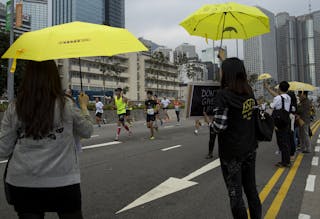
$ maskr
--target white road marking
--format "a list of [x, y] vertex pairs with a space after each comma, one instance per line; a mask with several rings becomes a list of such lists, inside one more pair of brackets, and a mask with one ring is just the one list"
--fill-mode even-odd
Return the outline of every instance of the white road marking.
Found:
[[2, 160], [4, 161], [0, 161], [0, 164], [7, 163], [9, 161], [7, 160]]
[[190, 181], [189, 180], [193, 179], [219, 166], [220, 166], [220, 161], [221, 160], [217, 159], [197, 170], [185, 177], [181, 179], [170, 177], [170, 178], [151, 190], [134, 201], [122, 209], [115, 213], [117, 214], [147, 203], [174, 193], [188, 188], [198, 184], [198, 183]]
[[92, 135], [91, 138], [99, 137], [101, 135]]
[[315, 175], [308, 175], [307, 181], [306, 185], [305, 190], [310, 192], [314, 192], [315, 187], [315, 183], [316, 177]]
[[123, 143], [118, 141], [115, 141], [111, 142], [105, 143], [93, 145], [82, 147], [83, 150], [95, 148], [104, 147], [118, 144]]
[[318, 139], [317, 141], [318, 145], [320, 143], [320, 139]]
[[178, 145], [170, 147], [162, 149], [161, 150], [161, 151], [165, 151], [172, 150], [173, 149], [182, 147], [182, 145]]
[[312, 162], [313, 167], [314, 166], [318, 166], [319, 164], [319, 157], [315, 157], [317, 156], [313, 157]]
[[176, 126], [171, 125], [169, 126], [164, 126], [164, 128], [172, 128]]
[[299, 214], [299, 215], [298, 219], [311, 219], [311, 216], [306, 214]]
[[315, 152], [320, 152], [320, 146], [316, 146], [315, 148]]

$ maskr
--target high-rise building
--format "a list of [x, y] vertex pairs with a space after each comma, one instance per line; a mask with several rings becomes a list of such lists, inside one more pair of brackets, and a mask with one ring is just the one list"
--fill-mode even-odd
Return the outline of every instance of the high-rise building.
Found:
[[272, 75], [274, 79], [278, 79], [277, 66], [277, 59], [276, 40], [275, 17], [273, 13], [263, 8], [258, 8], [262, 11], [269, 17], [270, 25], [270, 33], [269, 33], [256, 37], [244, 41], [244, 62], [247, 70], [249, 74], [259, 74], [268, 73]]
[[299, 79], [304, 82], [310, 83], [316, 86], [320, 86], [320, 81], [319, 83], [320, 77], [320, 10], [312, 13], [305, 15], [297, 17], [297, 25], [298, 51], [299, 73]]
[[54, 25], [66, 23], [74, 21], [79, 21], [95, 23], [99, 24], [103, 24], [105, 21], [105, 11], [104, 2], [101, 0], [80, 0], [82, 1], [76, 0], [52, 0], [52, 5], [48, 8], [52, 7], [52, 24]]
[[48, 27], [48, 1], [46, 0], [24, 0], [23, 3], [23, 14], [28, 15], [30, 16], [31, 22], [31, 29], [32, 31], [42, 29], [46, 27]]
[[105, 6], [104, 4], [105, 12], [105, 16], [104, 18], [105, 24], [109, 25], [109, 26], [125, 28], [125, 1], [123, 0], [105, 0]]
[[177, 47], [176, 48], [174, 53], [175, 61], [179, 55], [184, 55], [189, 59], [198, 59], [198, 56], [196, 52], [196, 47], [193, 45], [186, 43], [184, 43], [182, 44]]
[[276, 19], [277, 41], [277, 48], [278, 70], [278, 81], [294, 81], [299, 80], [298, 68], [297, 39], [297, 31], [296, 18], [292, 16], [288, 16], [290, 15], [286, 12], [277, 14]]

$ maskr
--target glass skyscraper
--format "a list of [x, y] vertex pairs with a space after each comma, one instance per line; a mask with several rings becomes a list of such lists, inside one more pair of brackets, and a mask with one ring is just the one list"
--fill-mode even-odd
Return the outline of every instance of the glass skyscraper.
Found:
[[103, 0], [52, 0], [52, 24], [54, 25], [66, 23], [74, 21], [80, 21], [94, 23], [99, 24], [103, 24], [105, 20], [104, 14], [105, 10], [104, 4]]
[[48, 1], [46, 0], [24, 0], [23, 3], [23, 14], [29, 16], [30, 16], [31, 24], [31, 29], [32, 31], [37, 30], [44, 28], [48, 26]]
[[125, 28], [125, 0], [105, 0], [105, 6], [104, 4], [105, 10], [105, 24], [109, 25], [109, 26]]

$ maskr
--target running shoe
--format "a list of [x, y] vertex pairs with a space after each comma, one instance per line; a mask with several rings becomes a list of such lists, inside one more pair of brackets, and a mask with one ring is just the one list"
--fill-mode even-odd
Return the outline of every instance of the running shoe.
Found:
[[195, 130], [194, 133], [196, 135], [198, 135], [199, 131], [197, 130]]
[[155, 140], [155, 138], [156, 137], [152, 136], [151, 135], [150, 140]]
[[115, 139], [113, 140], [118, 141], [119, 141], [119, 135], [116, 135]]

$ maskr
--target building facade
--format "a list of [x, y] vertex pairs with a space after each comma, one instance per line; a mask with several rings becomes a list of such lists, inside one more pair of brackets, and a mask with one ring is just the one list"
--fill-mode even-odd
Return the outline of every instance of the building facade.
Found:
[[31, 29], [32, 31], [42, 29], [48, 27], [48, 1], [46, 0], [24, 0], [23, 3], [23, 14], [30, 16], [31, 24]]
[[174, 54], [174, 58], [175, 62], [179, 62], [176, 60], [180, 59], [177, 57], [181, 56], [185, 56], [187, 59], [192, 60], [198, 60], [198, 54], [196, 52], [196, 47], [193, 45], [186, 43], [184, 43], [175, 48]]
[[93, 23], [102, 24], [105, 22], [105, 6], [103, 0], [80, 0], [82, 1], [76, 0], [52, 0], [52, 5], [50, 3], [50, 10], [52, 6], [52, 26], [53, 25], [61, 24], [76, 21], [89, 22]]
[[105, 0], [105, 6], [104, 4], [105, 12], [105, 24], [109, 25], [109, 26], [125, 28], [125, 1], [123, 0]]
[[295, 81], [299, 80], [298, 65], [297, 36], [297, 32], [296, 17], [291, 16], [287, 13], [279, 13], [276, 17], [277, 42], [277, 48], [278, 70], [278, 81]]

